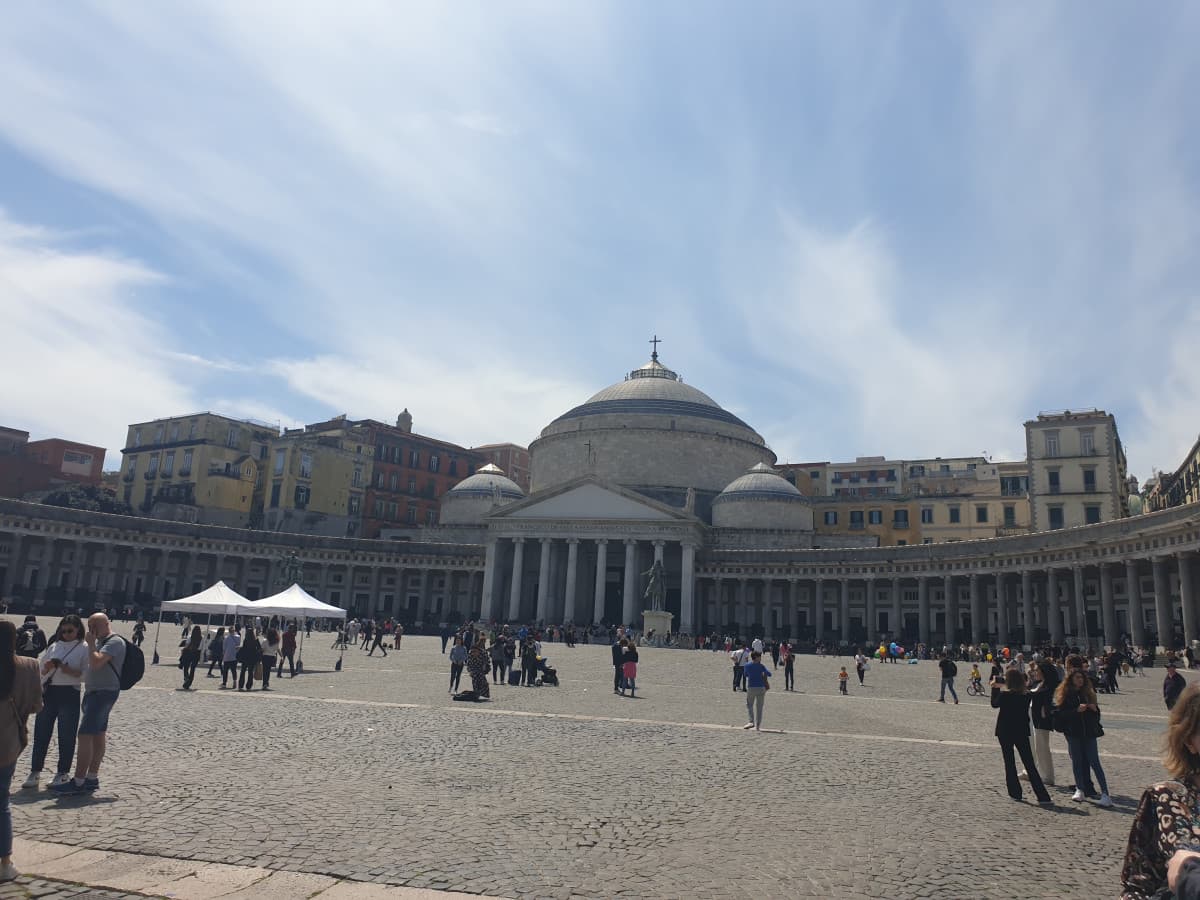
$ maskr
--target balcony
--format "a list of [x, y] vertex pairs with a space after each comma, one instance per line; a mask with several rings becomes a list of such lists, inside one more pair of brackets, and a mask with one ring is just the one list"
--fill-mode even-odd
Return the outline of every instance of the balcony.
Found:
[[136, 475], [135, 471], [130, 471], [123, 475], [122, 480], [127, 483], [131, 482], [135, 479]]
[[908, 529], [910, 526], [908, 520], [904, 521], [893, 521], [892, 526], [893, 529]]
[[144, 473], [144, 479], [148, 481], [155, 479], [157, 476], [157, 471], [148, 471]]

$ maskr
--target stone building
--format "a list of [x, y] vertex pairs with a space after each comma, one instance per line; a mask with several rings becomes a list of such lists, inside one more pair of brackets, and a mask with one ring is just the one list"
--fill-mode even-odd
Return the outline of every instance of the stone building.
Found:
[[1053, 530], [1087, 524], [1094, 524], [1129, 515], [1126, 459], [1113, 415], [1094, 409], [1086, 411], [1068, 411], [1039, 414], [1035, 419], [1025, 423], [1031, 511], [1031, 526], [1034, 531]]
[[[1113, 645], [1126, 636], [1137, 643], [1175, 646], [1198, 638], [1195, 560], [1200, 549], [1200, 505], [1190, 504], [1130, 518], [1122, 518], [1121, 491], [1097, 472], [1095, 492], [1079, 491], [1081, 513], [1093, 493], [1110, 499], [1098, 525], [1064, 520], [1062, 528], [887, 546], [867, 531], [825, 532], [820, 521], [826, 509], [906, 510], [907, 526], [891, 529], [921, 535], [923, 504], [933, 503], [934, 528], [951, 526], [937, 517], [958, 502], [961, 514], [1004, 518], [1004, 503], [1027, 487], [1035, 498], [1057, 466], [1063, 491], [1098, 458], [1124, 483], [1122, 455], [1104, 415], [1058, 420], [1059, 454], [1043, 453], [1026, 465], [1027, 483], [1011, 463], [980, 470], [983, 458], [945, 461], [960, 492], [927, 490], [937, 479], [896, 467], [897, 497], [812, 497], [775, 471], [775, 456], [754, 429], [653, 360], [551, 422], [530, 447], [531, 486], [526, 492], [495, 466], [485, 466], [445, 493], [438, 526], [389, 530], [386, 541], [157, 522], [0, 501], [0, 594], [23, 604], [52, 604], [58, 595], [105, 600], [137, 594], [154, 602], [221, 577], [248, 594], [269, 584], [279, 556], [294, 549], [305, 564], [305, 586], [322, 598], [362, 613], [426, 622], [470, 618], [518, 621], [640, 623], [646, 572], [657, 559], [666, 569], [666, 605], [677, 630], [853, 642], [893, 638], [932, 644], [982, 641], [1026, 647], [1047, 640]], [[1069, 450], [1086, 427], [1093, 427], [1093, 455]], [[1029, 441], [1044, 444], [1049, 424], [1038, 421]], [[856, 471], [879, 474], [892, 467], [875, 459]], [[837, 463], [820, 479], [832, 486]]]
[[1160, 473], [1152, 480], [1146, 480], [1146, 504], [1151, 511], [1159, 510], [1200, 501], [1200, 438], [1193, 445], [1178, 468], [1170, 473]]
[[28, 432], [16, 429], [0, 427], [0, 496], [18, 498], [37, 499], [54, 490], [69, 485], [100, 485], [105, 452], [103, 448], [58, 438], [28, 441]]

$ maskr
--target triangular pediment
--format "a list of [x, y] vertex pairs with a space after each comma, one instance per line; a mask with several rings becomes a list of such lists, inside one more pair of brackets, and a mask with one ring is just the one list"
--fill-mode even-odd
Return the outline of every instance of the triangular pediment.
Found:
[[693, 518], [680, 511], [620, 487], [603, 483], [593, 478], [586, 478], [531, 495], [525, 499], [500, 510], [488, 518], [495, 519], [552, 519], [650, 521], [687, 521]]

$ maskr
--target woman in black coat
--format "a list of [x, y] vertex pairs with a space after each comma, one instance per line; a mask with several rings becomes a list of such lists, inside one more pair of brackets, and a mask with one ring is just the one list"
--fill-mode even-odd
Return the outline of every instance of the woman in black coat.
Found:
[[991, 706], [999, 710], [995, 730], [1003, 755], [1008, 793], [1015, 800], [1021, 801], [1023, 794], [1014, 759], [1014, 750], [1019, 754], [1039, 804], [1052, 805], [1052, 800], [1043, 783], [1035, 762], [1029, 740], [1029, 714], [1031, 695], [1027, 692], [1025, 674], [1014, 668], [1009, 670], [1005, 677], [1006, 690], [1002, 690], [997, 680], [992, 681]]

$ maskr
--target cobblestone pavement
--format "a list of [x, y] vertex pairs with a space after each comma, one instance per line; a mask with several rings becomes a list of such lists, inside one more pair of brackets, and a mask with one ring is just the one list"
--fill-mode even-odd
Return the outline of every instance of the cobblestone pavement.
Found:
[[0, 900], [146, 900], [147, 894], [105, 890], [77, 883], [39, 878], [22, 877], [12, 882], [0, 883]]
[[[1100, 749], [1116, 805], [1111, 811], [1069, 801], [1070, 768], [1062, 736], [1055, 735], [1055, 809], [1008, 799], [988, 699], [967, 696], [960, 676], [960, 704], [938, 704], [936, 665], [874, 665], [860, 688], [850, 659], [805, 657], [797, 667], [798, 693], [783, 692], [781, 669], [766, 704], [765, 733], [744, 732], [744, 695], [731, 693], [729, 662], [719, 653], [643, 649], [636, 699], [613, 695], [607, 647], [546, 645], [546, 653], [563, 678], [561, 688], [493, 687], [489, 704], [452, 703], [447, 697], [447, 663], [437, 639], [411, 636], [385, 658], [347, 651], [343, 672], [334, 672], [329, 635], [315, 633], [305, 648], [306, 674], [272, 681], [272, 692], [221, 691], [200, 669], [194, 693], [180, 693], [174, 659], [179, 630], [171, 627], [158, 642], [164, 661], [115, 707], [101, 791], [91, 799], [54, 799], [23, 791], [13, 797], [16, 834], [33, 839], [402, 885], [513, 897], [706, 897], [777, 890], [819, 897], [1069, 897], [1114, 895], [1133, 809], [1144, 786], [1163, 777], [1157, 754], [1164, 720], [1160, 697], [1161, 671], [1123, 682], [1124, 694], [1101, 698], [1106, 732]], [[843, 663], [851, 670], [850, 696], [838, 696], [835, 676]]]

